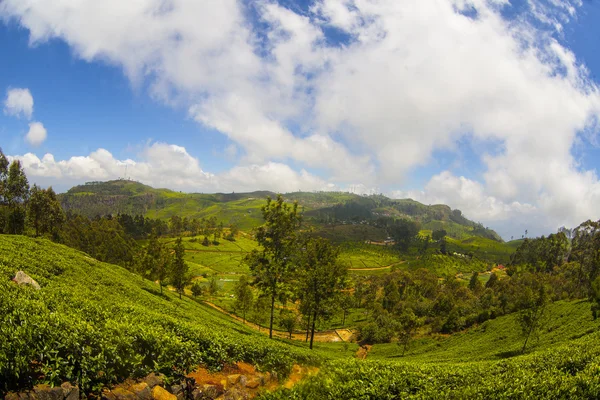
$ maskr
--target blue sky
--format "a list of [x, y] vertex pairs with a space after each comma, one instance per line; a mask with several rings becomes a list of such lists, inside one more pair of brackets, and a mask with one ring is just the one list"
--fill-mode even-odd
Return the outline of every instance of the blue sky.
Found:
[[[363, 0], [221, 2], [177, 0], [146, 0], [132, 5], [110, 0], [99, 6], [88, 0], [74, 1], [70, 6], [26, 0], [5, 0], [0, 6], [0, 91], [4, 96], [4, 113], [0, 113], [0, 146], [7, 155], [22, 160], [31, 181], [65, 190], [79, 182], [128, 176], [152, 185], [199, 192], [258, 190], [353, 190], [366, 193], [382, 192], [395, 197], [411, 197], [426, 203], [442, 202], [463, 210], [466, 215], [498, 229], [506, 238], [527, 228], [534, 233], [548, 233], [561, 226], [600, 218], [600, 184], [596, 175], [600, 165], [595, 121], [600, 113], [600, 3], [595, 1], [525, 1], [448, 0], [448, 6], [433, 0], [373, 3]], [[32, 111], [23, 97], [9, 99], [13, 89], [25, 89], [33, 101]]]

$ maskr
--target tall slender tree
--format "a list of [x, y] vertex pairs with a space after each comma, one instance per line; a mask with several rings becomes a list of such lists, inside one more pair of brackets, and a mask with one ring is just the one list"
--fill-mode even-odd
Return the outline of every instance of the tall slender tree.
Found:
[[11, 234], [22, 234], [25, 228], [26, 214], [26, 205], [29, 195], [29, 184], [26, 175], [19, 160], [15, 160], [10, 164], [5, 178], [2, 183], [2, 197], [5, 204], [5, 225], [4, 232]]
[[188, 272], [189, 268], [187, 264], [184, 259], [185, 251], [181, 237], [179, 237], [176, 242], [175, 249], [174, 247], [175, 252], [174, 256], [173, 265], [171, 269], [171, 282], [174, 287], [179, 295], [180, 300], [186, 286], [190, 281], [190, 277]]
[[142, 274], [151, 280], [158, 281], [161, 295], [164, 283], [170, 275], [170, 270], [173, 263], [173, 257], [170, 252], [157, 238], [154, 231], [151, 236], [142, 261]]
[[236, 285], [234, 290], [236, 298], [234, 305], [235, 309], [242, 313], [244, 325], [246, 321], [246, 314], [250, 309], [253, 303], [254, 297], [249, 282], [247, 275], [242, 275], [242, 276]]
[[301, 304], [300, 309], [303, 314], [310, 315], [311, 321], [310, 349], [313, 345], [315, 328], [318, 321], [332, 314], [333, 310], [339, 306], [338, 301], [344, 287], [348, 269], [337, 260], [339, 251], [326, 240], [320, 238], [307, 240], [299, 257], [299, 264], [297, 288]]
[[286, 286], [293, 275], [295, 268], [292, 258], [297, 249], [297, 232], [300, 226], [301, 220], [297, 204], [290, 205], [285, 203], [282, 196], [278, 195], [275, 201], [267, 197], [267, 204], [261, 208], [265, 224], [258, 228], [256, 232], [256, 239], [260, 246], [261, 250], [253, 250], [245, 259], [256, 279], [256, 285], [263, 294], [269, 297], [270, 305], [269, 337], [272, 338], [275, 303], [276, 299], [286, 292]]

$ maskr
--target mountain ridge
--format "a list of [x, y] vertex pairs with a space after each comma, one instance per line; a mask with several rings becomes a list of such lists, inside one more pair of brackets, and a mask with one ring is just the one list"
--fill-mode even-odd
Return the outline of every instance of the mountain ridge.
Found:
[[[266, 196], [275, 197], [276, 193], [264, 190], [251, 192], [229, 193], [184, 193], [168, 189], [156, 188], [135, 181], [125, 180], [115, 180], [103, 182], [97, 181], [75, 186], [59, 196], [63, 208], [92, 218], [98, 215], [119, 214], [143, 215], [150, 218], [167, 219], [175, 215], [191, 218], [200, 218], [214, 216], [226, 224], [235, 223], [243, 229], [250, 229], [263, 223], [260, 209]], [[308, 219], [318, 225], [339, 224], [356, 224], [366, 220], [376, 220], [380, 218], [403, 218], [417, 220], [427, 232], [442, 229], [447, 231], [449, 236], [461, 239], [471, 236], [477, 236], [503, 242], [502, 238], [494, 231], [466, 218], [461, 211], [442, 204], [426, 205], [412, 199], [391, 199], [383, 195], [362, 195], [345, 192], [293, 192], [283, 194], [288, 201], [297, 201]]]

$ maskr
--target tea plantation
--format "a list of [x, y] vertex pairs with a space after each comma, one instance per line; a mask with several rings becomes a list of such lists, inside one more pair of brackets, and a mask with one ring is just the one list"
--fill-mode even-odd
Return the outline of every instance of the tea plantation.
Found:
[[[521, 338], [514, 315], [500, 317], [454, 335], [418, 335], [405, 356], [396, 343], [374, 345], [365, 361], [354, 358], [355, 346], [322, 342], [310, 352], [303, 342], [272, 340], [187, 297], [181, 300], [167, 289], [162, 296], [157, 285], [120, 267], [96, 261], [85, 254], [50, 241], [19, 236], [0, 236], [0, 393], [41, 383], [59, 384], [65, 381], [77, 382], [85, 394], [99, 393], [100, 388], [156, 371], [176, 380], [201, 365], [217, 370], [229, 363], [245, 360], [263, 370], [275, 371], [281, 376], [288, 374], [294, 364], [319, 366], [319, 373], [301, 381], [290, 389], [281, 388], [261, 395], [268, 399], [375, 399], [420, 398], [478, 399], [505, 398], [519, 399], [600, 398], [600, 323], [592, 320], [587, 301], [559, 301], [549, 306], [549, 313], [539, 337], [525, 355], [520, 355]], [[41, 290], [15, 284], [11, 278], [22, 269], [40, 284]]]
[[[97, 391], [103, 386], [156, 371], [174, 378], [180, 377], [202, 364], [217, 370], [227, 362], [246, 361], [266, 370], [287, 374], [294, 363], [315, 364], [321, 360], [319, 356], [304, 349], [269, 340], [264, 336], [205, 309], [205, 307], [186, 297], [181, 300], [167, 291], [161, 296], [158, 286], [120, 267], [99, 262], [76, 250], [41, 239], [0, 235], [0, 392], [25, 387], [39, 382], [59, 384], [65, 381], [77, 382], [85, 393]], [[18, 270], [23, 270], [41, 284], [41, 290], [17, 285], [10, 280]]]

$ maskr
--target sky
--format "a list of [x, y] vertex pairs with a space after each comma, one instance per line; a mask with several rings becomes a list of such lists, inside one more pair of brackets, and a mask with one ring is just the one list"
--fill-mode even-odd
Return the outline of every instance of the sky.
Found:
[[128, 178], [154, 186], [189, 192], [297, 191], [340, 190], [364, 194], [381, 193], [394, 198], [412, 198], [427, 204], [442, 203], [461, 210], [468, 217], [498, 231], [505, 238], [549, 234], [562, 226], [573, 227], [588, 219], [600, 220], [600, 151], [598, 137], [600, 104], [600, 2], [594, 0], [204, 0], [72, 0], [66, 1], [4, 0], [0, 4], [0, 146], [8, 158], [21, 160], [30, 182], [62, 191], [86, 181]]

